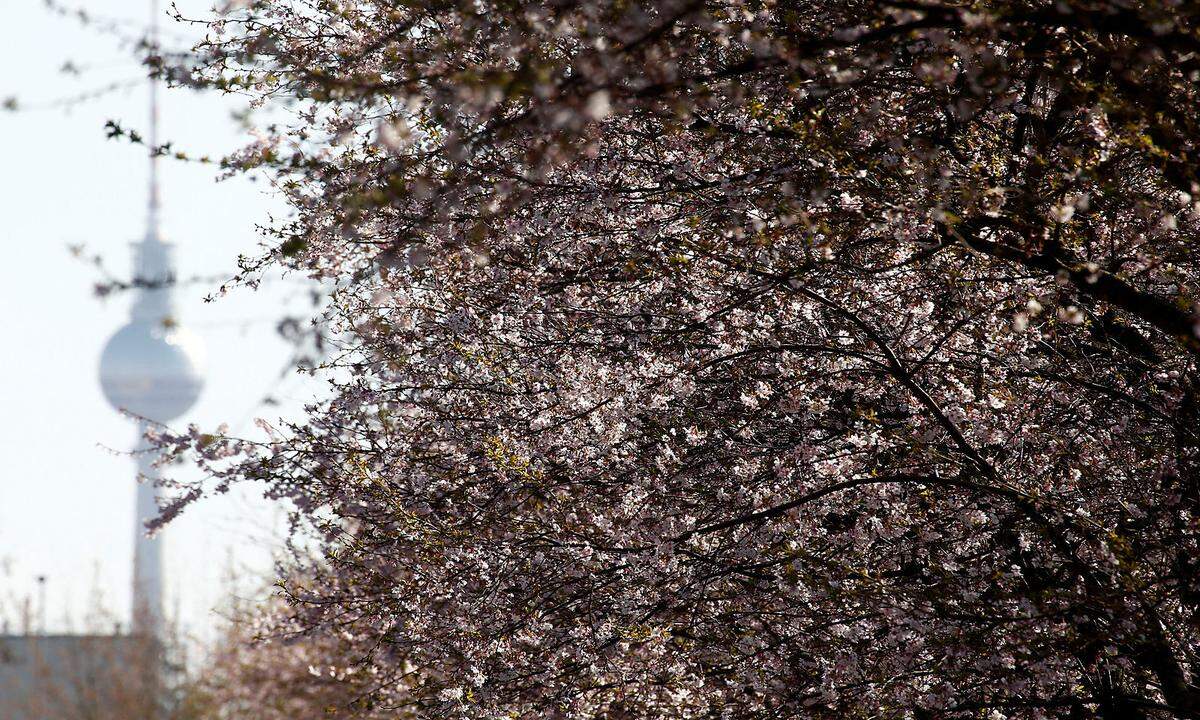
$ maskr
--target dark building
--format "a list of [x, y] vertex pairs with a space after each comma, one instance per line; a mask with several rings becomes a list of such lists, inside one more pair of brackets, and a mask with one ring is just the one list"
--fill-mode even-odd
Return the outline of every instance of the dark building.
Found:
[[141, 720], [155, 717], [160, 654], [154, 641], [136, 635], [0, 635], [0, 718], [7, 720]]

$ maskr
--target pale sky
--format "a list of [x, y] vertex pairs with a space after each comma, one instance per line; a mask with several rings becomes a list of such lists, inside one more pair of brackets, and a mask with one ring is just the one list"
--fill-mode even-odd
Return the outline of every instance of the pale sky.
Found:
[[[128, 273], [129, 245], [145, 232], [146, 159], [139, 147], [104, 139], [104, 121], [116, 118], [128, 127], [145, 128], [146, 91], [142, 82], [65, 111], [38, 106], [121, 82], [136, 82], [143, 72], [117, 38], [47, 12], [41, 0], [0, 0], [0, 99], [14, 94], [30, 111], [0, 114], [0, 296], [4, 306], [0, 344], [0, 616], [35, 591], [35, 576], [47, 575], [47, 618], [50, 631], [82, 626], [99, 590], [109, 611], [127, 617], [133, 540], [134, 461], [104, 448], [128, 449], [134, 438], [133, 425], [106, 406], [97, 381], [98, 356], [107, 338], [126, 320], [129, 296], [98, 299], [91, 288], [101, 278], [95, 269], [69, 255], [68, 245], [82, 244], [117, 273]], [[292, 413], [318, 387], [293, 373], [280, 380], [290, 348], [275, 335], [275, 321], [285, 307], [302, 308], [302, 279], [269, 283], [257, 292], [240, 290], [215, 303], [202, 302], [212, 285], [190, 285], [177, 290], [181, 321], [202, 337], [208, 350], [207, 388], [192, 412], [177, 422], [213, 427], [222, 422], [246, 433], [254, 433], [253, 418]], [[212, 625], [212, 610], [229, 592], [227, 577], [233, 568], [245, 594], [267, 576], [279, 511], [248, 493], [202, 504], [165, 532], [168, 604], [188, 629], [205, 634]], [[238, 253], [258, 250], [254, 224], [284, 210], [263, 184], [240, 179], [216, 183], [214, 167], [168, 162], [163, 170], [164, 231], [176, 245], [179, 275], [229, 276]], [[230, 113], [241, 106], [233, 99], [171, 91], [163, 94], [163, 137], [196, 154], [221, 155], [245, 139]], [[75, 0], [95, 16], [129, 19], [131, 33], [147, 18], [147, 0]], [[194, 16], [208, 12], [211, 3], [180, 0], [180, 8]], [[270, 391], [287, 399], [282, 408], [261, 406], [257, 401]], [[67, 60], [85, 69], [79, 78], [58, 71]]]

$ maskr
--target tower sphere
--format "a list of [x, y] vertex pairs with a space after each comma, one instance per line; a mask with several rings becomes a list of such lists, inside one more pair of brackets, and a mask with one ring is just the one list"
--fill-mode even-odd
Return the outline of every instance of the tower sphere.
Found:
[[100, 379], [105, 397], [114, 408], [127, 411], [156, 422], [166, 422], [182, 415], [194, 405], [203, 387], [203, 350], [199, 339], [190, 331], [159, 319], [134, 319], [115, 333], [104, 347], [100, 362]]

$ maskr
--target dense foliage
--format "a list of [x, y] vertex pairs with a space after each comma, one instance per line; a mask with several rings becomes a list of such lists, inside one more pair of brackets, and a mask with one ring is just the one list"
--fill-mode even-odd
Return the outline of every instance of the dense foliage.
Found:
[[272, 250], [246, 270], [280, 262], [335, 286], [328, 316], [341, 352], [327, 364], [335, 396], [262, 443], [193, 431], [159, 438], [167, 452], [193, 455], [211, 474], [165, 513], [232, 482], [255, 480], [295, 507], [297, 542], [320, 551], [284, 582], [291, 618], [371, 683], [361, 707], [473, 718], [1200, 718], [1200, 407], [1197, 290], [1200, 271], [1200, 38], [1195, 0], [1011, 2], [744, 1], [256, 0], [217, 18], [188, 81], [249, 94], [284, 114], [229, 165], [269, 173], [295, 209]]

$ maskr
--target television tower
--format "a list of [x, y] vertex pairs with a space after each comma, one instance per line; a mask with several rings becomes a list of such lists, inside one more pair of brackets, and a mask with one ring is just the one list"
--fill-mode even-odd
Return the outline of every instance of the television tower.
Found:
[[[158, 513], [157, 469], [153, 467], [151, 453], [145, 452], [144, 435], [151, 423], [165, 423], [181, 416], [194, 405], [203, 387], [202, 348], [196, 336], [184, 329], [177, 320], [172, 286], [176, 278], [172, 245], [162, 239], [160, 224], [158, 79], [152, 75], [149, 81], [150, 112], [148, 146], [150, 152], [147, 224], [145, 238], [133, 244], [133, 284], [135, 291], [129, 321], [109, 339], [100, 358], [100, 380], [106, 399], [114, 408], [133, 414], [137, 422], [136, 460], [139, 478], [136, 495], [133, 577], [133, 632], [160, 637], [163, 618], [163, 568], [161, 539], [147, 537], [144, 523]], [[152, 0], [149, 52], [158, 53], [158, 1]]]

